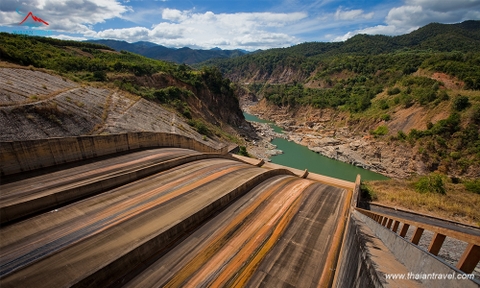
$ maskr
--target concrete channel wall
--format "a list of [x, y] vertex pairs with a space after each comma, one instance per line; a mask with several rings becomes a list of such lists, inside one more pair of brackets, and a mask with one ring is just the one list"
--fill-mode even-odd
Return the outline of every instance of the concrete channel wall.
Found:
[[143, 132], [128, 133], [108, 135], [82, 136], [44, 139], [23, 141], [0, 142], [0, 175], [5, 176], [14, 174], [72, 162], [118, 153], [148, 148], [161, 147], [173, 147], [190, 149], [202, 152], [224, 154], [228, 154], [228, 147], [215, 148], [191, 138], [177, 134], [165, 133]]

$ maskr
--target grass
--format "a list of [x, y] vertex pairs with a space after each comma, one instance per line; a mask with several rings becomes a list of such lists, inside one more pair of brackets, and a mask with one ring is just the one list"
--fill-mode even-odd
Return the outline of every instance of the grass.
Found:
[[404, 180], [392, 179], [387, 181], [369, 181], [365, 183], [369, 190], [374, 192], [377, 199], [372, 203], [378, 203], [414, 211], [445, 219], [478, 226], [480, 227], [480, 199], [480, 195], [467, 191], [464, 184], [454, 184], [449, 181], [445, 181], [445, 185], [446, 195], [435, 193], [420, 193], [416, 191], [415, 186], [419, 179], [409, 180]]

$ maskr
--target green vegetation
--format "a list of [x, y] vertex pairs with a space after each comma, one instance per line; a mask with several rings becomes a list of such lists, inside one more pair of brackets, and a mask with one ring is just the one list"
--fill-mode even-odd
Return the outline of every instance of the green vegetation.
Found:
[[[407, 142], [419, 152], [421, 160], [426, 164], [429, 171], [464, 173], [473, 166], [480, 167], [480, 96], [480, 51], [474, 47], [480, 46], [480, 21], [469, 21], [452, 25], [431, 24], [409, 34], [395, 37], [358, 35], [344, 42], [332, 43], [305, 43], [287, 48], [266, 50], [231, 59], [212, 61], [229, 77], [246, 82], [247, 89], [272, 104], [288, 107], [309, 106], [317, 108], [329, 108], [349, 113], [347, 124], [365, 123], [365, 126], [379, 127], [369, 132], [376, 137], [381, 137], [393, 130], [389, 139]], [[398, 111], [405, 109], [417, 110], [420, 106], [424, 112], [451, 110], [450, 116], [433, 124], [427, 123], [427, 130], [413, 129], [407, 131], [398, 131]]]
[[250, 157], [249, 152], [248, 154], [247, 150], [245, 146], [239, 146], [239, 150], [238, 154], [242, 156]]
[[199, 119], [191, 119], [186, 122], [191, 126], [199, 133], [206, 136], [210, 136], [213, 135], [211, 130], [208, 127], [203, 120]]
[[[186, 65], [179, 65], [163, 61], [155, 60], [132, 53], [124, 51], [117, 52], [107, 46], [85, 42], [69, 41], [43, 37], [8, 34], [1, 32], [0, 37], [0, 59], [26, 66], [32, 65], [33, 67], [50, 69], [66, 75], [76, 80], [95, 81], [107, 81], [110, 73], [123, 74], [132, 74], [136, 76], [152, 75], [156, 73], [164, 73], [172, 76], [195, 87], [200, 87], [204, 85], [211, 86], [220, 91], [224, 85], [218, 83], [219, 77], [230, 84], [229, 80], [224, 78], [216, 68], [206, 67], [201, 71], [197, 71]], [[137, 92], [143, 92], [136, 88]]]
[[374, 201], [378, 200], [378, 197], [373, 188], [368, 185], [367, 183], [363, 182], [362, 181], [360, 188], [360, 193], [362, 200], [367, 201]]
[[456, 97], [453, 102], [453, 106], [452, 108], [456, 111], [461, 111], [465, 109], [470, 105], [468, 97], [459, 95], [459, 96]]
[[480, 194], [480, 179], [475, 179], [477, 180], [467, 181], [464, 183], [466, 190], [476, 193], [476, 194]]
[[[231, 59], [209, 61], [219, 67], [226, 74], [238, 79], [250, 79], [261, 76], [254, 83], [250, 83], [248, 89], [277, 105], [285, 106], [306, 105], [321, 108], [344, 108], [353, 113], [360, 113], [371, 107], [372, 100], [379, 92], [386, 91], [388, 96], [394, 96], [382, 103], [382, 109], [401, 103], [406, 109], [417, 103], [421, 105], [437, 105], [442, 101], [448, 100], [448, 94], [440, 88], [442, 83], [423, 76], [412, 75], [419, 69], [442, 72], [456, 77], [465, 83], [465, 89], [480, 89], [480, 52], [472, 47], [480, 44], [480, 37], [479, 33], [480, 21], [470, 21], [453, 25], [431, 24], [409, 34], [398, 37], [358, 35], [344, 42], [338, 43], [306, 43], [287, 48], [267, 50]], [[279, 78], [286, 71], [293, 74], [289, 83], [273, 84], [266, 84], [266, 79]], [[307, 83], [320, 86], [320, 89], [305, 87]]]
[[374, 130], [369, 132], [371, 133], [370, 134], [374, 135], [375, 136], [383, 136], [388, 134], [388, 127], [384, 125], [382, 125], [378, 127]]
[[415, 184], [415, 188], [417, 192], [424, 193], [429, 193], [446, 194], [445, 186], [443, 178], [443, 176], [437, 173], [432, 173], [428, 175], [420, 177], [418, 180]]
[[451, 169], [464, 173], [472, 164], [477, 166], [480, 162], [480, 134], [479, 136], [480, 125], [475, 122], [476, 108], [468, 108], [465, 113], [461, 114], [457, 112], [452, 112], [448, 118], [441, 120], [434, 124], [427, 122], [427, 130], [422, 131], [414, 129], [410, 130], [408, 137], [404, 132], [399, 131], [397, 136], [390, 139], [401, 141], [408, 140], [411, 145], [418, 145], [422, 160], [430, 171], [438, 171], [442, 173], [448, 173]]

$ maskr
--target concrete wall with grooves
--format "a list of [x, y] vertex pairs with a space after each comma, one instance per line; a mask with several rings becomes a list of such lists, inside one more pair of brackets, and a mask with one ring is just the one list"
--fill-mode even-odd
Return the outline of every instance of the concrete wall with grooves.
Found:
[[383, 287], [380, 277], [375, 269], [375, 265], [370, 258], [366, 243], [369, 234], [361, 226], [357, 219], [354, 218], [352, 214], [358, 202], [360, 195], [360, 191], [361, 179], [359, 174], [356, 179], [354, 188], [353, 188], [349, 214], [344, 233], [341, 250], [334, 278], [334, 286], [343, 288], [358, 287]]
[[215, 148], [188, 137], [180, 135], [167, 133], [139, 132], [130, 133], [107, 135], [69, 137], [43, 139], [24, 141], [0, 142], [0, 174], [4, 176], [38, 169], [81, 160], [118, 153], [145, 148], [164, 147], [173, 147], [191, 149], [201, 152], [227, 154], [228, 147]]
[[361, 231], [360, 225], [357, 220], [350, 215], [348, 221], [344, 239], [342, 246], [342, 250], [335, 275], [335, 287], [349, 288], [354, 287], [384, 287], [380, 278], [375, 269], [375, 265], [371, 259], [366, 245], [366, 241], [369, 241], [365, 231]]
[[163, 171], [179, 166], [183, 164], [203, 159], [222, 157], [223, 158], [232, 159], [231, 157], [214, 154], [199, 154], [197, 155], [189, 155], [144, 167], [132, 171], [130, 170], [124, 173], [116, 174], [109, 178], [83, 185], [70, 187], [54, 194], [49, 194], [24, 202], [20, 202], [7, 206], [0, 207], [0, 224], [2, 225], [6, 223], [20, 219], [20, 218], [44, 211], [52, 210], [56, 207], [94, 195], [154, 174]]
[[291, 171], [284, 169], [275, 169], [273, 170], [266, 170], [262, 173], [249, 179], [207, 206], [179, 222], [165, 231], [160, 233], [155, 237], [129, 251], [122, 256], [94, 273], [90, 275], [84, 275], [79, 282], [72, 287], [117, 287], [120, 283], [124, 283], [125, 279], [115, 279], [111, 276], [116, 275], [123, 276], [143, 265], [144, 260], [153, 261], [152, 255], [157, 255], [163, 252], [180, 239], [207, 220], [213, 215], [227, 206], [237, 198], [242, 196], [265, 180], [278, 175], [294, 175]]

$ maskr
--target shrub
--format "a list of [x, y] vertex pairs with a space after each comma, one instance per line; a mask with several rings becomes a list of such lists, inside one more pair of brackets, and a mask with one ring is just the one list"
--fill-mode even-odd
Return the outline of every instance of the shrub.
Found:
[[203, 121], [195, 119], [190, 119], [189, 121], [188, 119], [188, 124], [194, 128], [198, 133], [209, 136], [210, 135], [212, 134], [210, 130], [205, 124]]
[[473, 192], [477, 194], [480, 194], [480, 180], [478, 179], [471, 181], [467, 181], [464, 183], [466, 190]]
[[389, 108], [389, 106], [388, 102], [384, 99], [383, 99], [379, 101], [379, 105], [380, 109], [385, 110]]
[[401, 102], [404, 107], [404, 108], [408, 108], [414, 105], [414, 101], [413, 97], [409, 94], [404, 94], [400, 96], [401, 98]]
[[395, 88], [388, 89], [387, 92], [388, 95], [396, 95], [400, 93], [402, 91], [397, 87], [393, 87]]
[[436, 135], [440, 135], [449, 136], [453, 134], [461, 129], [460, 124], [461, 120], [459, 114], [455, 112], [450, 115], [447, 119], [443, 119], [437, 122], [430, 130], [432, 134]]
[[397, 137], [399, 140], [403, 140], [407, 139], [407, 135], [401, 130], [397, 132]]
[[449, 100], [450, 97], [449, 96], [445, 90], [441, 90], [438, 96], [438, 99], [441, 101], [445, 101]]
[[238, 154], [240, 155], [249, 157], [249, 155], [247, 151], [245, 146], [239, 146], [239, 150]]
[[382, 125], [378, 127], [374, 130], [369, 133], [373, 135], [376, 136], [382, 136], [388, 134], [388, 127], [384, 125]]
[[105, 71], [98, 70], [93, 73], [93, 79], [97, 81], [105, 81], [107, 80], [107, 76]]
[[455, 152], [451, 152], [450, 155], [450, 157], [455, 160], [457, 160], [461, 158], [461, 153], [459, 152], [453, 151]]
[[452, 108], [456, 111], [461, 111], [465, 109], [470, 105], [469, 100], [467, 96], [463, 96], [459, 95], [453, 101]]
[[374, 201], [378, 200], [378, 196], [377, 195], [373, 189], [367, 186], [367, 184], [361, 182], [360, 189], [361, 198], [366, 201]]
[[445, 184], [443, 178], [440, 174], [436, 173], [432, 173], [430, 174], [422, 177], [414, 184], [415, 186], [415, 190], [420, 193], [435, 193], [445, 195], [446, 193]]
[[391, 120], [391, 116], [388, 114], [384, 114], [381, 116], [381, 120], [385, 121], [389, 121]]
[[480, 124], [480, 105], [476, 104], [472, 109], [470, 113], [470, 120], [475, 123], [478, 124]]

